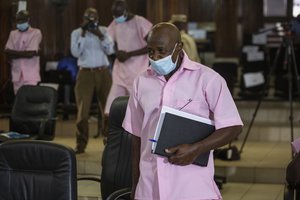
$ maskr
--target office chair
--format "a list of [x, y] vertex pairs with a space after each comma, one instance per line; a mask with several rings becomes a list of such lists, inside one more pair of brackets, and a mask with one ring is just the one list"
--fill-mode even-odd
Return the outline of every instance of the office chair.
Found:
[[[50, 87], [42, 86], [36, 86], [26, 85], [21, 87], [18, 91], [13, 105], [11, 114], [9, 122], [9, 127], [10, 131], [16, 132], [22, 134], [29, 134], [31, 139], [48, 140], [52, 140], [55, 135], [56, 112], [57, 98], [57, 94], [56, 90]], [[1, 141], [5, 140], [2, 136]]]
[[76, 159], [74, 151], [70, 148], [65, 146], [47, 141], [29, 140], [10, 140], [0, 144], [0, 191], [0, 200], [18, 200], [22, 199], [33, 200], [77, 200], [77, 182]]
[[[128, 101], [128, 96], [119, 97], [114, 100], [111, 107], [109, 115], [108, 134], [108, 138], [107, 143], [104, 149], [102, 160], [101, 186], [101, 193], [103, 199], [114, 199], [108, 196], [115, 191], [125, 188], [130, 188], [131, 186], [131, 135], [123, 129], [122, 124], [125, 114]], [[125, 191], [123, 189], [122, 193]]]
[[[87, 181], [93, 181], [100, 182], [100, 186], [102, 199], [109, 200], [115, 199], [119, 199], [124, 196], [124, 188], [126, 188], [125, 191], [130, 191], [131, 183], [131, 135], [123, 129], [122, 124], [125, 115], [128, 99], [127, 95], [126, 97], [119, 97], [115, 99], [112, 103], [109, 114], [108, 131], [108, 135], [107, 142], [104, 148], [102, 159], [102, 170], [100, 179], [96, 177], [92, 176], [83, 176], [78, 178], [78, 181], [86, 180]], [[109, 195], [118, 190], [117, 194]], [[119, 196], [120, 192], [123, 195]], [[116, 195], [120, 198], [115, 198]], [[127, 195], [127, 200], [129, 197]]]

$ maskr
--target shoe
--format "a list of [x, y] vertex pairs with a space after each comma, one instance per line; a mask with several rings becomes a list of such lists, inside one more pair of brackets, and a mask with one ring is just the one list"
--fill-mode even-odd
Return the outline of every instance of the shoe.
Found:
[[75, 150], [75, 154], [80, 154], [85, 153], [85, 150], [84, 149], [76, 148], [75, 148], [74, 152]]

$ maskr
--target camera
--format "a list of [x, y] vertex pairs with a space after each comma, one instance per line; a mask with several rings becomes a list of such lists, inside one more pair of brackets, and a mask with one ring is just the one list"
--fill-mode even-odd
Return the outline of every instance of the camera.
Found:
[[82, 25], [82, 29], [87, 30], [96, 29], [97, 28], [97, 24], [92, 21], [89, 21], [88, 23], [83, 26]]

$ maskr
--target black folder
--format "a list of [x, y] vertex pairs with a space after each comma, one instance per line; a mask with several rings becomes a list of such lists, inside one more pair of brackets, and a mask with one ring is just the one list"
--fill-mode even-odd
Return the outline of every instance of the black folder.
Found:
[[[165, 152], [165, 149], [176, 146], [180, 144], [189, 144], [197, 142], [205, 138], [215, 131], [214, 125], [190, 119], [170, 113], [166, 112], [160, 120], [163, 120], [160, 131], [158, 136], [156, 140], [156, 144], [153, 147], [152, 152], [159, 155], [168, 157], [170, 155]], [[207, 166], [208, 161], [210, 152], [208, 151], [198, 156], [198, 158], [192, 163], [201, 166]]]

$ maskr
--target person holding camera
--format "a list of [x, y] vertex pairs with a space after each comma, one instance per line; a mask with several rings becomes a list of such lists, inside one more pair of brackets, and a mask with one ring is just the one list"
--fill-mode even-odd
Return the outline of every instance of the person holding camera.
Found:
[[[77, 143], [75, 151], [77, 154], [84, 153], [88, 142], [89, 134], [89, 130], [88, 121], [90, 108], [94, 93], [95, 91], [100, 113], [103, 115], [103, 111], [106, 101], [107, 96], [111, 86], [111, 77], [109, 69], [109, 60], [107, 56], [114, 53], [114, 43], [110, 36], [108, 35], [106, 27], [99, 25], [98, 16], [98, 11], [94, 8], [89, 8], [84, 11], [83, 22], [81, 26], [72, 32], [71, 37], [71, 52], [73, 56], [77, 58], [78, 72], [75, 87], [75, 94], [77, 109], [77, 122], [76, 120], [77, 128]], [[103, 129], [103, 116], [102, 119], [98, 124], [99, 128]]]

